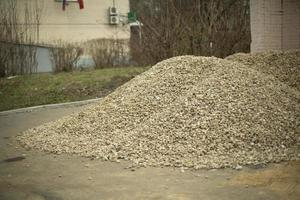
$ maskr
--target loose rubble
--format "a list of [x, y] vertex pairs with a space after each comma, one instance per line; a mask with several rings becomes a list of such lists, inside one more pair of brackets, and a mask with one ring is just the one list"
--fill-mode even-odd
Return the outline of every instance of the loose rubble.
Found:
[[277, 78], [281, 81], [284, 82], [290, 86], [300, 90], [300, 50], [294, 50], [285, 52], [279, 51], [269, 52], [249, 54], [243, 53], [238, 53], [230, 56], [226, 58], [227, 60], [236, 61], [255, 69], [267, 74], [271, 74]]
[[[300, 94], [292, 80], [285, 81], [279, 80], [275, 73], [265, 73], [255, 67], [250, 67], [239, 62], [209, 57], [182, 56], [172, 58], [158, 63], [146, 72], [136, 77], [122, 86], [95, 105], [89, 106], [80, 112], [26, 131], [18, 136], [20, 143], [26, 147], [54, 153], [70, 153], [92, 158], [114, 161], [123, 159], [132, 161], [133, 166], [170, 166], [182, 168], [218, 168], [229, 167], [234, 168], [245, 165], [292, 160], [299, 160], [300, 140], [299, 124], [300, 120]], [[298, 58], [295, 68], [298, 74], [300, 62]], [[277, 63], [285, 64], [284, 58]], [[280, 71], [285, 69], [280, 66]]]

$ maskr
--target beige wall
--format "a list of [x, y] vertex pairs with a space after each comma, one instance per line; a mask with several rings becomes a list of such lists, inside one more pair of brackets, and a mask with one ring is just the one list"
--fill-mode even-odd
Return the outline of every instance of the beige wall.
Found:
[[[42, 8], [41, 22], [39, 34], [39, 43], [51, 43], [56, 40], [60, 40], [68, 42], [79, 42], [99, 38], [119, 38], [126, 39], [130, 38], [129, 25], [109, 25], [108, 16], [108, 8], [113, 5], [113, 0], [84, 0], [84, 4], [85, 8], [82, 10], [79, 9], [79, 5], [76, 3], [69, 3], [64, 12], [62, 9], [62, 3], [54, 0], [38, 0], [39, 4]], [[115, 2], [120, 14], [126, 15], [129, 10], [129, 0], [115, 0]], [[35, 0], [17, 0], [23, 2], [27, 1], [31, 3]]]
[[250, 4], [251, 14], [251, 38], [252, 36], [251, 51], [254, 52], [258, 52], [268, 50], [277, 50], [300, 49], [300, 0], [251, 0]]

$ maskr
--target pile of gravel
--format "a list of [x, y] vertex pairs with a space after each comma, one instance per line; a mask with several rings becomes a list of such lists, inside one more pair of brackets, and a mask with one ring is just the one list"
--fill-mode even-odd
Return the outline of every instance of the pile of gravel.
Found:
[[255, 69], [237, 62], [215, 58], [187, 56], [181, 56], [162, 61], [144, 73], [136, 77], [113, 92], [96, 105], [89, 106], [83, 111], [29, 130], [18, 136], [18, 140], [26, 147], [56, 153], [70, 153], [88, 157], [114, 161], [122, 159], [129, 160], [136, 166], [168, 166], [197, 168], [208, 168], [235, 167], [240, 165], [255, 164], [288, 160], [296, 160], [300, 158], [299, 152], [300, 140], [299, 132], [300, 112], [300, 92], [274, 77]]
[[279, 51], [260, 53], [248, 54], [242, 53], [238, 53], [230, 56], [226, 58], [227, 60], [236, 61], [255, 69], [260, 71], [263, 73], [270, 74], [274, 76], [280, 80], [280, 81], [284, 82], [290, 86], [300, 90], [300, 50], [289, 51], [283, 52]]

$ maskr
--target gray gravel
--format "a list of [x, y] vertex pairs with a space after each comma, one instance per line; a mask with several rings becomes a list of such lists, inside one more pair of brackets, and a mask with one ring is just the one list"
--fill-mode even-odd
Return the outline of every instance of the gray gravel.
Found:
[[18, 136], [18, 140], [27, 148], [32, 148], [55, 153], [70, 153], [93, 158], [116, 161], [123, 159], [132, 161], [133, 166], [169, 166], [195, 168], [215, 168], [230, 167], [235, 168], [249, 164], [258, 164], [291, 160], [300, 160], [300, 138], [299, 133], [300, 93], [295, 87], [291, 87], [271, 74], [267, 74], [238, 62], [210, 57], [181, 56], [162, 61], [144, 73], [136, 77], [113, 92], [96, 105], [89, 106], [83, 111], [26, 131]]

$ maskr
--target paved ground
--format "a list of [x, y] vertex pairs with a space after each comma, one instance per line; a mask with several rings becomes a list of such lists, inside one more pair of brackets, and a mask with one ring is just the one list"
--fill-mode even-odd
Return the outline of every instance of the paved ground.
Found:
[[125, 162], [117, 163], [105, 162], [66, 155], [57, 156], [35, 151], [27, 151], [19, 146], [13, 139], [16, 134], [29, 128], [79, 110], [81, 107], [70, 107], [66, 108], [58, 108], [42, 109], [27, 113], [19, 113], [0, 116], [0, 160], [17, 156], [25, 156], [24, 160], [13, 162], [6, 162], [0, 161], [0, 200], [72, 200], [127, 199], [131, 200], [138, 199], [202, 199], [206, 200], [233, 199], [255, 200], [280, 199], [299, 199], [300, 193], [300, 162], [272, 164], [264, 168], [254, 169], [245, 167], [239, 171], [229, 169], [217, 170], [208, 170], [186, 171], [182, 172], [178, 169], [170, 168], [143, 168], [132, 171], [126, 168], [130, 164]]

